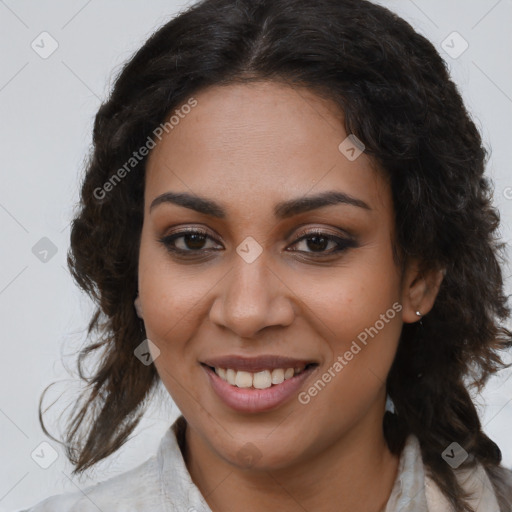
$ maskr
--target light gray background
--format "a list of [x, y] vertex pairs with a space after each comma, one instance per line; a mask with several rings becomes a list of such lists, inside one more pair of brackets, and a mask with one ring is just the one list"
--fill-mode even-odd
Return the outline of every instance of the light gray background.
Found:
[[[154, 453], [165, 430], [179, 413], [163, 392], [163, 406], [153, 406], [128, 444], [84, 479], [70, 478], [71, 467], [59, 445], [45, 436], [38, 422], [37, 406], [42, 389], [53, 381], [62, 381], [47, 396], [47, 406], [64, 391], [63, 399], [47, 415], [52, 433], [52, 419], [67, 405], [71, 405], [79, 385], [62, 365], [62, 357], [72, 372], [75, 367], [74, 354], [83, 341], [92, 306], [75, 286], [66, 268], [70, 220], [78, 197], [79, 180], [90, 143], [93, 117], [120, 67], [155, 29], [185, 6], [186, 2], [163, 0], [102, 0], [43, 1], [0, 0], [0, 39], [2, 62], [0, 69], [0, 141], [1, 153], [0, 224], [2, 231], [0, 259], [0, 308], [3, 331], [0, 364], [0, 512], [34, 504], [49, 495], [81, 488], [135, 466]], [[502, 238], [511, 241], [512, 179], [510, 168], [512, 153], [512, 109], [511, 36], [512, 0], [392, 0], [380, 2], [404, 17], [433, 42], [445, 58], [492, 155], [487, 169], [495, 183], [495, 202], [502, 214]], [[512, 372], [508, 371], [493, 379], [478, 402], [486, 432], [502, 449], [505, 464], [512, 467]], [[30, 456], [44, 440], [50, 443], [59, 457], [48, 469], [41, 469]], [[442, 42], [456, 30], [470, 46], [459, 58], [452, 58], [443, 50]], [[58, 42], [58, 49], [45, 60], [30, 47], [44, 30]], [[32, 253], [33, 246], [47, 236], [58, 250], [45, 264]], [[450, 36], [451, 53], [462, 48], [456, 37]], [[508, 265], [504, 275], [512, 274]], [[508, 294], [512, 283], [508, 278]]]

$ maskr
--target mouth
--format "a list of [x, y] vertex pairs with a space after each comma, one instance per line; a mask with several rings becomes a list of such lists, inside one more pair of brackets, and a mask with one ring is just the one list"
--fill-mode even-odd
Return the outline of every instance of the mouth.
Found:
[[319, 365], [316, 361], [300, 360], [275, 356], [265, 356], [257, 358], [244, 358], [236, 356], [212, 359], [200, 363], [207, 375], [213, 390], [223, 403], [240, 412], [261, 412], [273, 409], [286, 402], [299, 391], [305, 380], [315, 372]]
[[294, 367], [266, 369], [254, 372], [205, 365], [210, 371], [214, 372], [218, 377], [232, 386], [247, 389], [267, 389], [273, 386], [279, 385], [288, 380], [317, 365], [316, 363], [311, 363]]

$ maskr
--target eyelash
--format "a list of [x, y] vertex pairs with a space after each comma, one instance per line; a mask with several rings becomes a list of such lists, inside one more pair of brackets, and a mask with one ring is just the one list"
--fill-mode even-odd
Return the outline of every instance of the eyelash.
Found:
[[[291, 251], [311, 255], [316, 259], [324, 258], [344, 251], [350, 248], [357, 247], [357, 243], [354, 239], [335, 236], [321, 230], [318, 229], [299, 234], [298, 238], [291, 244], [294, 245], [302, 241], [317, 237], [325, 238], [330, 242], [334, 242], [338, 245], [337, 249], [326, 252], [302, 251]], [[213, 249], [186, 250], [177, 248], [174, 244], [175, 240], [182, 238], [187, 235], [201, 235], [213, 240], [217, 243], [220, 243], [212, 237], [204, 230], [197, 228], [184, 230], [168, 235], [162, 237], [157, 240], [172, 254], [188, 258], [193, 258], [198, 256], [205, 251], [210, 251]]]

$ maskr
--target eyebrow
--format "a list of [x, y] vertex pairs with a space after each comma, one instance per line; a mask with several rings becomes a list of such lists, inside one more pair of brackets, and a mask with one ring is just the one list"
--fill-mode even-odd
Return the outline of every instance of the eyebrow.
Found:
[[[362, 200], [339, 191], [327, 191], [311, 196], [306, 196], [277, 203], [274, 208], [274, 216], [279, 219], [285, 219], [306, 212], [327, 206], [342, 204], [358, 207], [367, 210], [372, 210], [368, 204]], [[219, 204], [212, 200], [199, 196], [187, 193], [181, 193], [167, 192], [156, 197], [152, 202], [149, 210], [150, 212], [156, 207], [161, 204], [170, 203], [197, 211], [197, 212], [217, 218], [226, 218], [226, 210]]]

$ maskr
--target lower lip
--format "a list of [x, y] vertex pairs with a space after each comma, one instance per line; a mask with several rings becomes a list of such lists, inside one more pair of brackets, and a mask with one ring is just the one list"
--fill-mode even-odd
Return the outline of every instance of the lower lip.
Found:
[[308, 368], [299, 374], [278, 384], [265, 389], [243, 388], [239, 388], [231, 385], [222, 379], [208, 366], [201, 364], [209, 378], [213, 389], [222, 401], [236, 411], [253, 413], [267, 411], [278, 407], [297, 393], [304, 382], [319, 366], [313, 366]]

